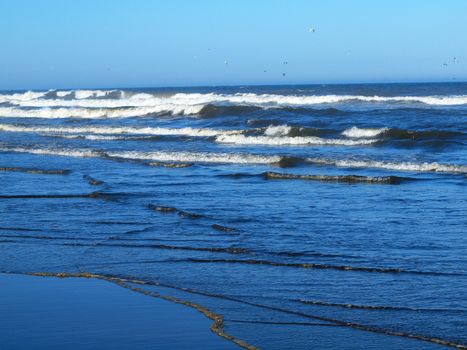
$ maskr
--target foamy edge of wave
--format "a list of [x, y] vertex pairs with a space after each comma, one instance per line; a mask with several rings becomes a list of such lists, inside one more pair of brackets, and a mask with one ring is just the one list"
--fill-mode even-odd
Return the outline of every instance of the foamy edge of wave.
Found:
[[100, 157], [105, 158], [111, 158], [148, 161], [163, 162], [188, 162], [192, 163], [245, 164], [272, 164], [279, 163], [283, 157], [277, 156], [267, 156], [251, 154], [237, 153], [216, 153], [194, 152], [162, 152], [164, 151], [148, 152], [133, 151], [113, 152], [80, 149], [53, 149], [19, 148], [0, 148], [0, 152], [10, 152], [25, 153], [43, 155], [92, 158]]
[[315, 164], [330, 165], [338, 167], [357, 168], [376, 168], [381, 169], [414, 172], [435, 172], [458, 173], [467, 173], [467, 166], [450, 164], [440, 164], [436, 162], [410, 163], [412, 162], [388, 162], [369, 160], [334, 160], [322, 158], [308, 158], [307, 161]]
[[78, 134], [82, 133], [89, 134], [99, 134], [103, 135], [114, 134], [129, 134], [159, 136], [183, 136], [206, 137], [211, 137], [221, 135], [237, 134], [243, 132], [243, 130], [220, 130], [204, 128], [190, 128], [192, 127], [176, 128], [150, 127], [101, 127], [97, 126], [89, 127], [63, 127], [19, 126], [8, 124], [0, 124], [0, 131], [15, 132], [26, 132], [60, 134]]
[[167, 113], [185, 115], [198, 114], [204, 106], [176, 105], [165, 104], [152, 107], [143, 107], [121, 108], [112, 109], [108, 108], [99, 108], [95, 109], [81, 108], [59, 108], [55, 109], [51, 108], [31, 109], [23, 109], [12, 107], [0, 107], [0, 117], [27, 118], [61, 119], [66, 118], [98, 119], [99, 118], [121, 118], [138, 117], [153, 114]]
[[347, 137], [354, 138], [369, 138], [378, 136], [388, 131], [390, 129], [385, 127], [383, 128], [359, 128], [355, 126], [352, 127], [347, 129], [342, 132], [342, 135]]
[[394, 103], [419, 103], [427, 105], [439, 105], [443, 106], [467, 104], [467, 95], [460, 95], [442, 96], [438, 95], [428, 96], [391, 96], [339, 95], [289, 95], [245, 93], [229, 94], [207, 93], [179, 93], [168, 96], [146, 93], [131, 94], [121, 90], [121, 97], [117, 99], [106, 99], [105, 97], [118, 90], [71, 90], [55, 92], [58, 97], [74, 96], [76, 99], [41, 99], [49, 92], [37, 92], [29, 91], [24, 93], [6, 94], [0, 94], [0, 102], [7, 102], [25, 107], [81, 107], [104, 108], [129, 107], [152, 107], [167, 104], [198, 106], [203, 107], [208, 104], [246, 105], [264, 107], [305, 107], [310, 105], [340, 103], [354, 101], [373, 103], [385, 102]]
[[271, 136], [248, 136], [237, 134], [239, 135], [220, 135], [216, 137], [216, 142], [221, 143], [241, 145], [258, 145], [281, 146], [288, 146], [323, 145], [350, 146], [369, 145], [377, 142], [380, 140], [372, 139], [351, 140], [345, 139], [326, 139], [312, 136], [308, 137], [297, 136], [295, 137], [281, 136], [277, 137]]
[[[49, 149], [27, 148], [0, 148], [0, 152], [11, 152], [58, 156], [77, 157], [90, 157], [111, 158], [135, 160], [162, 162], [218, 163], [237, 164], [279, 164], [285, 157], [276, 155], [263, 155], [243, 153], [219, 153], [197, 152], [166, 152], [162, 151], [148, 152], [133, 151], [111, 152], [88, 149]], [[437, 172], [456, 173], [467, 174], [467, 166], [462, 165], [431, 163], [389, 162], [366, 160], [334, 160], [322, 158], [306, 158], [307, 162], [313, 164], [352, 168], [374, 168], [403, 171], [418, 172]]]

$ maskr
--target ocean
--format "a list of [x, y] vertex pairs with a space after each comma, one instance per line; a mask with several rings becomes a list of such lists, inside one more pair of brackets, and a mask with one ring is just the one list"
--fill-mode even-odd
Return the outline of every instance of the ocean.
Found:
[[235, 87], [21, 91], [0, 92], [0, 272], [95, 275], [145, 293], [155, 293], [206, 308], [223, 317], [222, 330], [242, 347], [268, 349], [410, 349], [467, 348], [467, 83], [377, 84]]

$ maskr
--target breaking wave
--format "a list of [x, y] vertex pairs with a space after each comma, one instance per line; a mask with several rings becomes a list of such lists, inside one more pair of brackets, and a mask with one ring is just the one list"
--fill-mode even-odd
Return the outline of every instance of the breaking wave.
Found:
[[338, 139], [328, 139], [310, 136], [311, 137], [305, 137], [299, 136], [295, 137], [281, 136], [278, 137], [274, 136], [247, 136], [238, 134], [240, 135], [220, 135], [216, 137], [216, 141], [220, 143], [227, 143], [241, 145], [268, 145], [272, 146], [291, 145], [338, 145], [347, 146], [370, 145], [379, 141], [376, 139], [362, 139], [358, 140]]
[[351, 138], [362, 138], [381, 137], [393, 139], [408, 139], [412, 140], [429, 139], [447, 139], [460, 137], [463, 138], [466, 134], [458, 131], [440, 130], [408, 130], [384, 127], [382, 128], [359, 128], [354, 126], [343, 131], [341, 135]]
[[222, 134], [228, 135], [231, 134], [241, 133], [243, 130], [220, 130], [204, 128], [190, 128], [192, 127], [176, 128], [150, 127], [121, 127], [99, 126], [77, 127], [54, 127], [32, 126], [20, 126], [8, 124], [0, 124], [0, 131], [17, 132], [23, 132], [56, 133], [62, 133], [81, 134], [81, 133], [106, 135], [107, 134], [129, 134], [144, 135], [167, 136], [184, 136], [207, 137], [216, 136]]
[[[34, 109], [26, 110], [9, 107], [0, 109], [0, 115], [5, 116], [53, 118], [81, 117], [86, 118], [119, 117], [141, 116], [153, 113], [192, 114], [198, 114], [203, 110], [208, 113], [208, 106], [222, 107], [229, 106], [241, 106], [261, 108], [306, 108], [310, 106], [349, 103], [384, 103], [403, 107], [412, 104], [431, 106], [461, 106], [467, 104], [467, 95], [449, 96], [376, 96], [354, 95], [288, 95], [243, 93], [229, 94], [207, 93], [180, 93], [169, 95], [142, 93], [131, 94], [127, 92], [112, 90], [71, 90], [67, 91], [29, 92], [10, 94], [0, 94], [0, 103], [7, 103], [13, 106], [43, 108], [43, 112]], [[83, 109], [94, 109], [86, 113]]]
[[272, 156], [248, 154], [228, 153], [213, 153], [191, 152], [142, 152], [131, 151], [127, 152], [111, 152], [107, 153], [109, 156], [117, 158], [145, 160], [161, 162], [201, 163], [219, 163], [242, 164], [272, 164], [280, 162], [281, 158], [280, 156]]
[[147, 116], [148, 115], [165, 113], [186, 115], [197, 114], [202, 108], [202, 106], [195, 106], [181, 105], [165, 104], [151, 107], [125, 108], [96, 108], [92, 109], [88, 108], [47, 108], [25, 109], [10, 107], [0, 107], [0, 117], [23, 118], [39, 118], [52, 119], [75, 118], [89, 119], [108, 118], [123, 118]]
[[13, 152], [43, 155], [77, 157], [95, 157], [135, 160], [162, 162], [199, 163], [238, 164], [277, 164], [283, 159], [279, 156], [272, 156], [237, 153], [216, 153], [194, 152], [165, 152], [161, 151], [149, 152], [132, 151], [110, 152], [82, 149], [62, 149], [18, 148], [0, 148], [0, 152]]
[[352, 138], [369, 138], [378, 136], [383, 133], [390, 129], [386, 128], [382, 128], [378, 129], [370, 128], [359, 128], [354, 126], [354, 127], [347, 129], [342, 132], [342, 135]]
[[74, 157], [95, 157], [156, 162], [154, 165], [162, 165], [157, 162], [179, 164], [193, 163], [234, 164], [264, 164], [275, 165], [283, 167], [293, 166], [298, 163], [305, 163], [319, 165], [327, 165], [339, 167], [354, 168], [375, 168], [391, 170], [418, 172], [438, 172], [467, 174], [467, 166], [454, 164], [440, 164], [435, 162], [429, 163], [391, 162], [387, 162], [372, 160], [354, 160], [348, 159], [340, 160], [336, 160], [321, 158], [293, 158], [277, 155], [264, 155], [245, 153], [226, 153], [192, 152], [154, 151], [150, 152], [136, 151], [104, 151], [89, 149], [64, 149], [42, 148], [18, 148], [0, 148], [0, 152], [13, 152], [43, 155]]

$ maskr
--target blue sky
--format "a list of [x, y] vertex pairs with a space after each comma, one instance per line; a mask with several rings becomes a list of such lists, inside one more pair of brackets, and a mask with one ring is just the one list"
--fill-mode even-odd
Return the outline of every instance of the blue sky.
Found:
[[467, 81], [467, 0], [392, 0], [388, 1], [340, 0], [315, 1], [311, 0], [234, 0], [230, 1], [208, 0], [40, 0], [1, 0], [0, 5], [0, 89], [19, 89], [217, 85], [413, 81]]

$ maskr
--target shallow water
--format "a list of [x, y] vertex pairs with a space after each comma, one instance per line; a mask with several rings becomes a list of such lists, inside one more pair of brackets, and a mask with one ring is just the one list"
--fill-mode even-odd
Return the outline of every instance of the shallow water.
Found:
[[92, 272], [105, 275], [128, 276], [149, 283], [143, 287], [199, 303], [225, 316], [227, 332], [263, 349], [347, 348], [428, 349], [441, 347], [429, 340], [434, 338], [454, 344], [467, 344], [467, 241], [466, 237], [467, 113], [467, 84], [451, 84], [408, 84], [253, 87], [25, 92], [0, 93], [0, 244], [0, 271]]
[[0, 274], [0, 346], [1, 350], [54, 349], [100, 349], [107, 348], [123, 350], [134, 349], [169, 349], [179, 350], [188, 349], [233, 350], [238, 349], [235, 345], [214, 335], [209, 329], [212, 322], [192, 309], [157, 298], [150, 298], [102, 280], [70, 278], [64, 279], [27, 276], [8, 274]]

